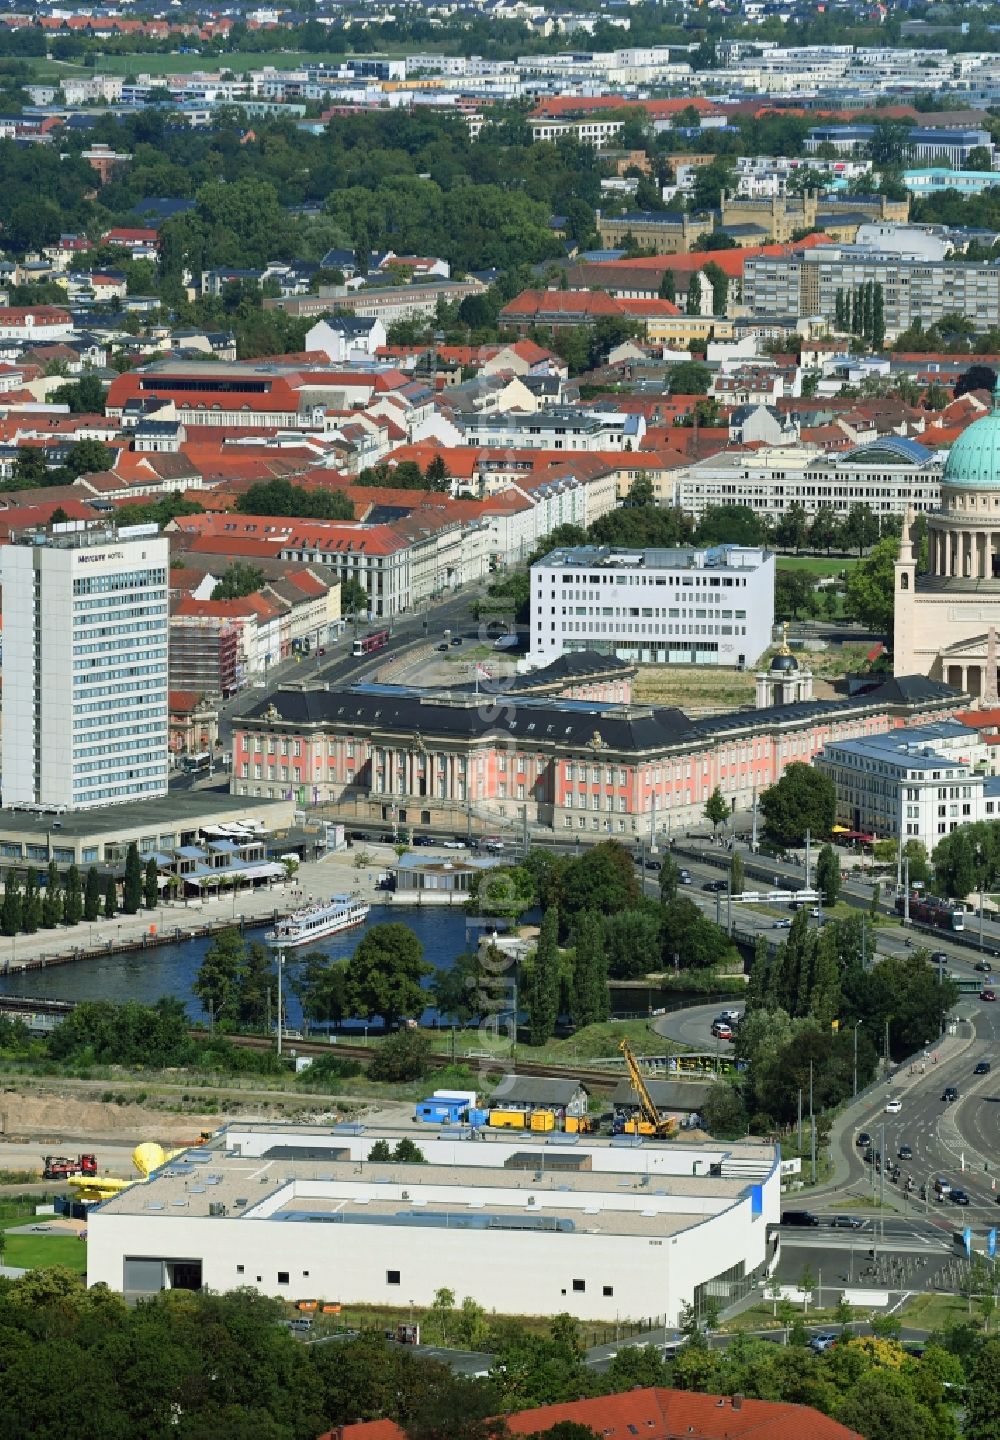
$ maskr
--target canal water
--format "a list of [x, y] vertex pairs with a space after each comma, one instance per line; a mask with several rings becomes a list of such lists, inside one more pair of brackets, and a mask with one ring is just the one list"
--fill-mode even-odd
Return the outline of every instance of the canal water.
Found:
[[[0, 977], [0, 994], [73, 1000], [96, 1000], [153, 1002], [162, 996], [182, 998], [192, 1019], [204, 1022], [205, 1016], [191, 987], [212, 938], [201, 937], [124, 954], [87, 957], [72, 963]], [[467, 928], [468, 918], [462, 909], [449, 907], [401, 907], [373, 906], [366, 926], [331, 937], [302, 949], [322, 951], [337, 960], [351, 956], [369, 926], [388, 921], [401, 922], [418, 937], [424, 948], [424, 958], [438, 968], [450, 968], [457, 956], [475, 947], [478, 932]], [[301, 1028], [301, 1011], [291, 983], [286, 988], [286, 1013], [288, 1026]], [[263, 939], [263, 929], [247, 929], [248, 938]], [[285, 966], [286, 979], [292, 969], [294, 952], [290, 952]]]

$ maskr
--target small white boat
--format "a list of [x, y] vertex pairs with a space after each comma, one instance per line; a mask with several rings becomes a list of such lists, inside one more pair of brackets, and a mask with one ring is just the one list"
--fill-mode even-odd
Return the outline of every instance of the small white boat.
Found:
[[318, 941], [328, 936], [364, 923], [370, 911], [370, 905], [355, 896], [335, 895], [326, 902], [320, 902], [292, 913], [278, 922], [274, 928], [266, 933], [266, 938], [271, 944], [291, 948]]

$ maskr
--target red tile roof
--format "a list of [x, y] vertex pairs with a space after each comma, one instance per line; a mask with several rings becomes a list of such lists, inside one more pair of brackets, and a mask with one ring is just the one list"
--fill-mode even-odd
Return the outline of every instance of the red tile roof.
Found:
[[557, 314], [581, 318], [608, 316], [619, 316], [623, 313], [619, 302], [603, 291], [546, 289], [524, 291], [503, 307], [500, 313], [500, 319], [530, 319], [539, 314]]
[[619, 96], [596, 96], [590, 97], [555, 96], [542, 98], [531, 113], [533, 119], [555, 119], [602, 110], [616, 111], [642, 109], [652, 117], [671, 116], [692, 107], [702, 113], [720, 113], [720, 108], [717, 104], [702, 97], [637, 101], [624, 99]]
[[204, 698], [200, 692], [170, 689], [168, 693], [168, 706], [171, 714], [181, 714], [193, 712]]
[[55, 306], [39, 305], [23, 307], [0, 307], [0, 325], [20, 324], [25, 322], [31, 316], [35, 324], [44, 325], [60, 324], [68, 325], [72, 318], [67, 310]]
[[652, 318], [673, 317], [681, 314], [680, 308], [674, 303], [665, 299], [623, 298], [618, 300], [619, 309], [638, 318]]
[[[577, 1423], [610, 1440], [627, 1440], [636, 1435], [652, 1440], [860, 1440], [858, 1434], [810, 1407], [734, 1396], [726, 1397], [659, 1388], [646, 1388], [521, 1411], [504, 1417], [512, 1435], [528, 1435], [548, 1430], [561, 1423]], [[404, 1432], [391, 1421], [381, 1420], [344, 1426], [320, 1440], [403, 1440]]]

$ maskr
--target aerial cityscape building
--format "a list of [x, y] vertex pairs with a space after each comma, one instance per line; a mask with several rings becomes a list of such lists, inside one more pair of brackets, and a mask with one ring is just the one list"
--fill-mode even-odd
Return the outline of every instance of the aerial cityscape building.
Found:
[[108, 1435], [480, 1440], [575, 1433], [663, 1440], [992, 1440], [996, 1426], [996, 1064], [1000, 891], [1000, 64], [995, 9], [882, 3], [428, 4], [95, 8], [66, 3], [0, 13], [0, 1058], [3, 1062], [5, 1414], [20, 1438], [71, 1424]]
[[0, 571], [5, 611], [2, 806], [61, 811], [165, 796], [168, 777], [168, 589], [169, 543], [154, 526], [116, 529], [62, 527], [52, 532], [16, 535], [0, 548]]

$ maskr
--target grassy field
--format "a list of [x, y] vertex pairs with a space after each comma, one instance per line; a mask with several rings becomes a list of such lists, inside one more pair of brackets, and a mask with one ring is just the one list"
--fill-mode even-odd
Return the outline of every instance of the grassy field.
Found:
[[[308, 64], [341, 62], [345, 57], [344, 52], [312, 53], [276, 50], [257, 53], [197, 54], [155, 54], [100, 55], [94, 68], [96, 72], [132, 76], [140, 75], [189, 74], [199, 72], [215, 73], [224, 70], [239, 74], [265, 68], [292, 69]], [[49, 73], [85, 73], [84, 67], [75, 63], [61, 64], [38, 60], [37, 65], [47, 65]]]
[[637, 703], [653, 703], [675, 706], [684, 710], [706, 710], [721, 711], [754, 704], [755, 682], [753, 673], [689, 666], [665, 666], [645, 665], [640, 667], [634, 686], [634, 696]]
[[777, 568], [781, 570], [794, 570], [803, 571], [817, 579], [832, 576], [839, 576], [843, 571], [852, 569], [858, 562], [858, 557], [802, 555], [778, 555], [776, 560]]
[[50, 1217], [36, 1216], [34, 1208], [37, 1202], [32, 1196], [0, 1200], [0, 1228], [5, 1234], [4, 1264], [11, 1267], [27, 1269], [62, 1266], [82, 1274], [86, 1269], [86, 1245], [74, 1233], [13, 1235], [7, 1232], [31, 1224], [45, 1224]]
[[4, 1259], [5, 1264], [12, 1267], [31, 1269], [61, 1266], [82, 1274], [86, 1271], [87, 1256], [86, 1245], [75, 1235], [12, 1235], [7, 1238]]
[[966, 1322], [970, 1319], [968, 1300], [962, 1296], [942, 1294], [920, 1294], [909, 1299], [898, 1313], [904, 1325], [930, 1331], [946, 1329], [950, 1325]]
[[[645, 1019], [604, 1022], [586, 1027], [563, 1039], [553, 1039], [543, 1046], [518, 1045], [519, 1059], [569, 1065], [589, 1060], [617, 1055], [621, 1039], [627, 1038], [637, 1053], [660, 1055], [675, 1053], [682, 1047], [656, 1034]], [[495, 1054], [498, 1059], [505, 1060], [510, 1056], [510, 1042], [503, 1031], [497, 1041], [485, 1029], [456, 1032], [456, 1057], [461, 1063], [467, 1051]], [[451, 1045], [451, 1032], [440, 1031], [432, 1034], [432, 1047], [439, 1052], [449, 1053]], [[466, 1062], [475, 1067], [474, 1059]]]
[[[724, 1333], [752, 1332], [770, 1330], [782, 1330], [784, 1326], [774, 1313], [774, 1302], [767, 1300], [751, 1306], [720, 1325], [720, 1331]], [[802, 1318], [808, 1325], [826, 1325], [838, 1323], [837, 1312], [831, 1308], [820, 1309], [812, 1305], [804, 1310], [797, 1304], [795, 1318]], [[861, 1318], [855, 1313], [855, 1319]]]

